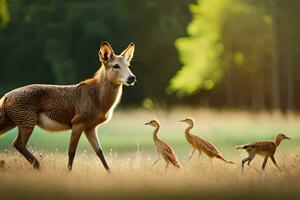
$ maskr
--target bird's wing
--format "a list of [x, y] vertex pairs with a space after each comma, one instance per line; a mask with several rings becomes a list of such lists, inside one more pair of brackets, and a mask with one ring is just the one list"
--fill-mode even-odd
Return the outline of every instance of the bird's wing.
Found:
[[169, 145], [161, 141], [162, 146], [163, 156], [169, 160], [172, 164], [178, 167], [180, 167], [180, 164], [174, 151]]
[[197, 136], [193, 135], [193, 136], [197, 142], [197, 144], [201, 146], [204, 150], [208, 151], [213, 154], [218, 155], [220, 155], [220, 153], [216, 146], [215, 146], [211, 143], [203, 138], [201, 138]]

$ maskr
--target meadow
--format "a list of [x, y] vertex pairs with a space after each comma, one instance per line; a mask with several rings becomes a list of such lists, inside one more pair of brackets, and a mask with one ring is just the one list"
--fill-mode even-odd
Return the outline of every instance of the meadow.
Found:
[[[70, 132], [49, 133], [37, 128], [30, 141], [29, 149], [40, 159], [41, 169], [37, 171], [32, 169], [25, 159], [16, 152], [10, 145], [16, 133], [16, 129], [0, 137], [0, 160], [4, 160], [6, 164], [0, 168], [0, 199], [126, 199], [283, 199], [298, 199], [300, 182], [300, 132], [300, 116], [291, 114], [287, 115], [264, 113], [253, 113], [241, 111], [223, 111], [200, 109], [178, 108], [170, 111], [154, 110], [137, 110], [117, 109], [112, 120], [98, 129], [98, 134], [107, 157], [108, 163], [112, 170], [112, 174], [106, 174], [100, 162], [84, 137], [81, 138], [74, 164], [73, 171], [69, 172], [66, 167], [67, 163], [67, 150]], [[260, 172], [262, 158], [258, 157], [254, 159], [252, 167], [246, 167], [244, 175], [241, 171], [240, 162], [247, 154], [243, 151], [233, 149], [237, 145], [258, 140], [273, 140], [280, 131], [289, 136], [293, 140], [283, 142], [279, 147], [276, 157], [281, 170], [276, 169], [269, 160], [265, 172]], [[220, 149], [226, 159], [235, 161], [235, 164], [226, 164], [215, 159], [212, 164], [204, 154], [197, 161], [197, 155], [188, 161], [191, 150], [184, 137], [184, 130], [187, 125], [177, 122], [187, 116], [194, 117], [197, 126], [191, 131], [210, 140]], [[170, 144], [178, 155], [182, 165], [182, 169], [178, 170], [171, 167], [166, 172], [164, 168], [165, 164], [162, 160], [152, 168], [152, 164], [157, 158], [152, 139], [152, 127], [144, 126], [145, 122], [154, 118], [159, 119], [162, 127], [159, 133], [160, 138]]]

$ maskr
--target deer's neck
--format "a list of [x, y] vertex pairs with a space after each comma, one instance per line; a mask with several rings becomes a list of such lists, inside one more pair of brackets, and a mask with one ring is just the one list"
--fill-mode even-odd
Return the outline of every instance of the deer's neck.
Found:
[[113, 110], [118, 103], [121, 97], [122, 91], [122, 86], [121, 84], [119, 85], [114, 84], [109, 81], [106, 75], [105, 67], [103, 66], [102, 66], [95, 75], [94, 78], [96, 79], [97, 83], [98, 91], [99, 91], [98, 95], [98, 99], [104, 114], [110, 111], [111, 110]]
[[282, 140], [278, 138], [276, 138], [275, 142], [276, 146], [280, 146], [278, 145], [280, 144]]

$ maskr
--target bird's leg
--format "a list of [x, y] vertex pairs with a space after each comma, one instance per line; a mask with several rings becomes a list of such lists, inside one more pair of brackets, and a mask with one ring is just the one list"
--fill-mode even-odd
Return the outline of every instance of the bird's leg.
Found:
[[199, 161], [201, 155], [201, 151], [199, 149], [198, 160]]
[[214, 170], [214, 166], [212, 157], [209, 157], [210, 162], [211, 164], [211, 166]]
[[279, 169], [280, 169], [278, 165], [277, 164], [276, 159], [275, 161], [274, 155], [271, 155], [270, 157], [274, 165]]
[[160, 159], [160, 157], [156, 158], [158, 159], [151, 165], [154, 166]]
[[169, 164], [168, 162], [165, 167], [165, 171], [167, 171]]
[[262, 170], [264, 170], [266, 166], [268, 158], [269, 158], [269, 156], [265, 156], [262, 167]]
[[193, 150], [191, 154], [192, 155], [190, 155], [188, 160], [190, 160], [194, 154], [194, 153], [196, 149], [194, 147]]

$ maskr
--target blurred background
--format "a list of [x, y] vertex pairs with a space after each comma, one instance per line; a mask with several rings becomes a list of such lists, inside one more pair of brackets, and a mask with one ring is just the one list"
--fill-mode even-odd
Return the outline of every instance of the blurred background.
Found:
[[[247, 127], [239, 120], [236, 124], [245, 132], [259, 134], [268, 133], [272, 139], [278, 131], [290, 130], [296, 135], [298, 129], [296, 117], [289, 125], [282, 116], [275, 127], [269, 117], [275, 112], [284, 114], [294, 113], [300, 110], [300, 65], [300, 0], [294, 0], [143, 0], [112, 0], [108, 1], [90, 0], [86, 1], [80, 0], [0, 0], [0, 96], [12, 89], [32, 83], [65, 84], [74, 84], [92, 76], [99, 67], [98, 52], [100, 43], [105, 40], [109, 42], [118, 54], [132, 41], [137, 45], [132, 69], [138, 80], [137, 84], [132, 88], [126, 88], [123, 94], [119, 118], [105, 126], [108, 131], [116, 133], [116, 138], [122, 138], [119, 132], [128, 132], [123, 141], [130, 136], [130, 132], [135, 132], [136, 137], [143, 135], [151, 140], [149, 129], [131, 127], [124, 113], [137, 109], [137, 116], [143, 109], [148, 111], [145, 118], [156, 117], [158, 110], [170, 111], [179, 107], [189, 107], [193, 109], [244, 110], [253, 117], [245, 117]], [[218, 118], [219, 114], [214, 112], [215, 117], [211, 117], [207, 133], [215, 133], [217, 129], [220, 134], [232, 132], [235, 128], [228, 117]], [[266, 113], [264, 119], [268, 121], [262, 130], [254, 126], [258, 123], [251, 114], [259, 111]], [[14, 135], [3, 135], [0, 141], [1, 148], [6, 148]], [[173, 113], [172, 118], [163, 113], [164, 119], [177, 119], [176, 116], [184, 116], [185, 111]], [[213, 119], [225, 119], [223, 125], [217, 126]], [[64, 141], [63, 149], [67, 147], [68, 135], [59, 141]], [[39, 144], [35, 139], [41, 137], [53, 137], [36, 135], [32, 140], [34, 144]], [[106, 142], [103, 147], [110, 148], [112, 143]], [[141, 118], [137, 119], [133, 113], [132, 120], [138, 120], [142, 124]], [[132, 140], [132, 148], [139, 142]], [[242, 114], [238, 114], [232, 119], [239, 119]], [[195, 113], [194, 118], [199, 117], [200, 111]], [[166, 133], [173, 132], [171, 126]], [[119, 120], [118, 129], [114, 128]], [[250, 131], [248, 126], [255, 129]], [[107, 134], [109, 139], [115, 141]], [[212, 113], [207, 111], [207, 116]]]

